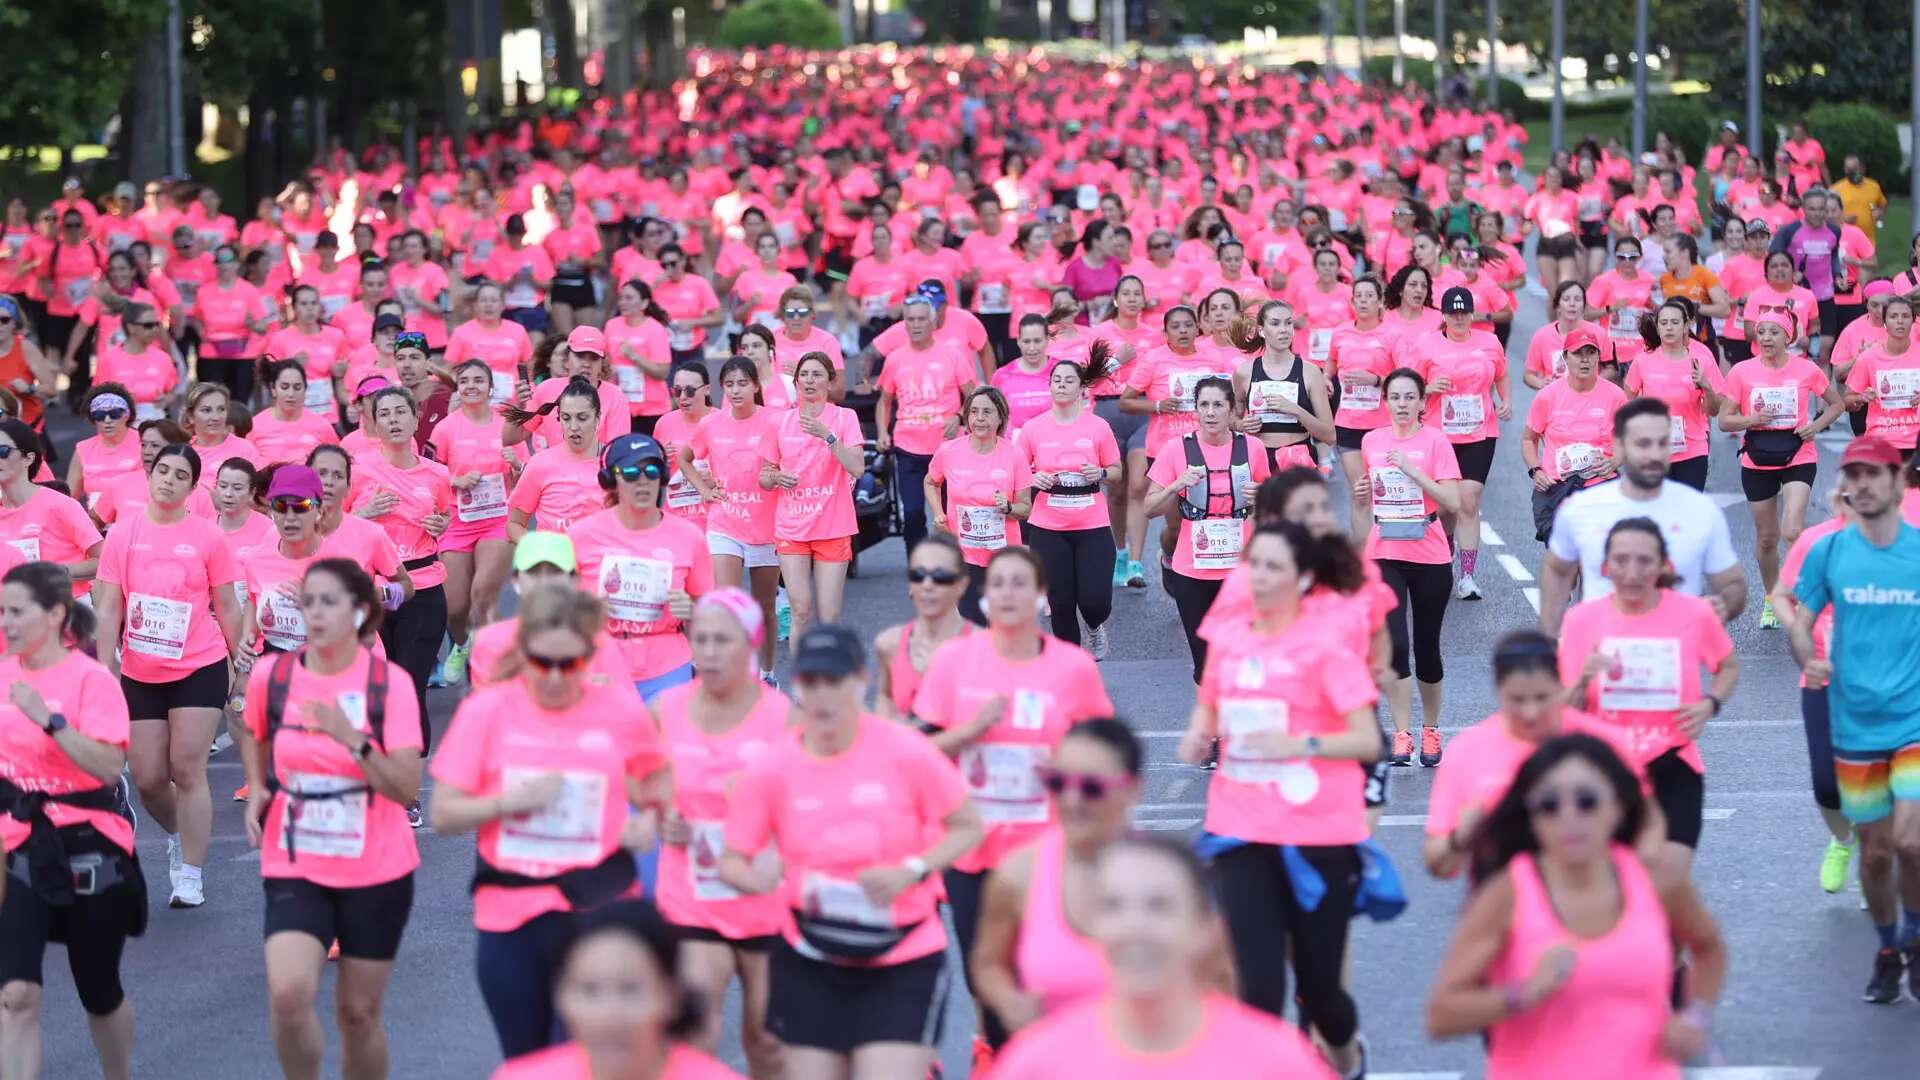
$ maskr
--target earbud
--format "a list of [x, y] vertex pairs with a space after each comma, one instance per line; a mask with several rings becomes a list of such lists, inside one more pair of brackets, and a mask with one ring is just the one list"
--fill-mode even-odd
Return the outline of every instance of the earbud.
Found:
[[356, 610], [353, 617], [354, 627], [356, 631], [360, 630], [364, 625], [368, 616], [364, 610]]

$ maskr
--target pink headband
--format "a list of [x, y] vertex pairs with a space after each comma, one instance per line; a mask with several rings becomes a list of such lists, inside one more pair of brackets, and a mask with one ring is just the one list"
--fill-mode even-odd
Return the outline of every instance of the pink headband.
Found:
[[1892, 282], [1885, 279], [1880, 279], [1867, 283], [1863, 288], [1863, 297], [1868, 298], [1893, 294], [1895, 290]]
[[1771, 323], [1779, 327], [1788, 334], [1790, 338], [1797, 334], [1797, 324], [1791, 313], [1778, 311], [1765, 311], [1753, 320], [1755, 326]]
[[733, 616], [743, 629], [751, 645], [757, 648], [762, 642], [764, 635], [764, 618], [758, 602], [746, 591], [740, 588], [730, 586], [712, 590], [701, 597], [695, 608], [713, 607], [718, 608]]

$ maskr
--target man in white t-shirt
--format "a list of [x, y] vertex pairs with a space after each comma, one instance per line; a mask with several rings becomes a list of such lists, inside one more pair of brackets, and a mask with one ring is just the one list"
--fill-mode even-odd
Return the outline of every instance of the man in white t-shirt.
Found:
[[1670, 409], [1659, 399], [1640, 397], [1619, 408], [1614, 419], [1614, 442], [1621, 461], [1619, 479], [1574, 494], [1557, 509], [1541, 576], [1540, 614], [1542, 631], [1557, 637], [1577, 571], [1585, 600], [1608, 595], [1613, 588], [1601, 572], [1607, 535], [1618, 521], [1633, 517], [1649, 517], [1660, 525], [1678, 581], [1676, 590], [1707, 597], [1723, 620], [1733, 620], [1745, 606], [1747, 587], [1723, 511], [1709, 496], [1668, 478], [1670, 458]]

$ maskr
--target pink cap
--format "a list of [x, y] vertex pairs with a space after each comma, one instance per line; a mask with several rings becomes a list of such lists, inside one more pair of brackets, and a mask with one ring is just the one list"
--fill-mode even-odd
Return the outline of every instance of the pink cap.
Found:
[[1895, 291], [1893, 283], [1886, 279], [1877, 279], [1866, 284], [1862, 291], [1864, 299], [1880, 296], [1892, 295]]
[[764, 638], [764, 618], [760, 604], [746, 591], [734, 585], [711, 590], [701, 596], [696, 608], [710, 606], [722, 609], [739, 622], [751, 645], [757, 648]]
[[572, 330], [567, 339], [566, 344], [570, 353], [585, 353], [600, 356], [606, 355], [607, 351], [606, 339], [601, 330], [590, 326], [579, 326]]

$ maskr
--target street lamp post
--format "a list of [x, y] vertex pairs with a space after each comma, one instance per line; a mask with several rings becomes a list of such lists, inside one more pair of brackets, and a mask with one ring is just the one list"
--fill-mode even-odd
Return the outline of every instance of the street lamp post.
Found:
[[1551, 15], [1551, 35], [1552, 99], [1550, 114], [1550, 135], [1551, 149], [1558, 152], [1565, 144], [1564, 136], [1565, 118], [1564, 84], [1565, 20], [1564, 0], [1552, 0]]
[[1448, 53], [1448, 37], [1446, 11], [1446, 0], [1434, 0], [1434, 41], [1436, 50], [1433, 69], [1435, 94], [1439, 94], [1443, 84]]
[[1489, 105], [1497, 107], [1499, 102], [1497, 53], [1497, 31], [1499, 15], [1498, 0], [1487, 0], [1486, 36], [1487, 40], [1486, 75], [1486, 94]]
[[1635, 38], [1634, 91], [1632, 121], [1632, 152], [1637, 160], [1647, 150], [1647, 134], [1646, 130], [1647, 110], [1648, 23], [1649, 19], [1648, 0], [1635, 0]]
[[1761, 136], [1763, 83], [1761, 74], [1762, 64], [1759, 0], [1747, 0], [1746, 72], [1748, 149], [1757, 160], [1764, 153], [1764, 141]]

